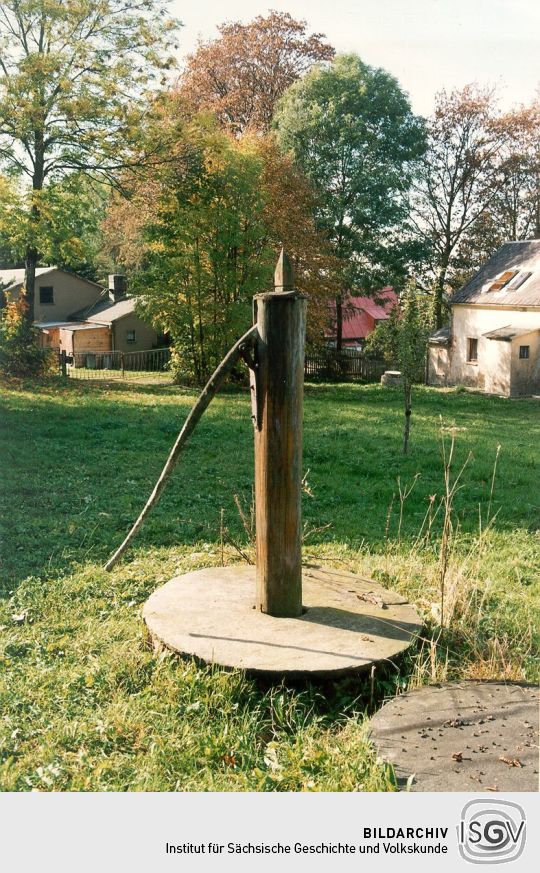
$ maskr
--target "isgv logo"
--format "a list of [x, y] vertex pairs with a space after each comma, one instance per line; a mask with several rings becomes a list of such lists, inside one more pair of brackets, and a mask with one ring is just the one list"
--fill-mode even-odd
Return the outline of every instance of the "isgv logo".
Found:
[[518, 858], [523, 853], [526, 837], [526, 818], [524, 810], [518, 804], [508, 801], [494, 799], [489, 801], [483, 800], [474, 800], [467, 803], [463, 809], [458, 830], [459, 851], [463, 858], [472, 863], [483, 864], [492, 864], [509, 862]]

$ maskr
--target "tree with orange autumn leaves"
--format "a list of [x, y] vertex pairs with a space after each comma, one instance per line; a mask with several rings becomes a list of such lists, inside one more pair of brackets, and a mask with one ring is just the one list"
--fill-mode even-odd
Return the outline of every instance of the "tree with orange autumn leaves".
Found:
[[327, 320], [327, 299], [331, 297], [339, 264], [323, 234], [315, 226], [314, 192], [292, 157], [281, 153], [271, 128], [276, 103], [291, 84], [315, 64], [332, 59], [334, 51], [321, 34], [308, 34], [306, 22], [293, 19], [288, 13], [272, 11], [246, 24], [230, 23], [220, 26], [218, 39], [198, 45], [172, 93], [160, 97], [154, 105], [154, 120], [146, 134], [146, 151], [154, 157], [134, 180], [125, 180], [125, 196], [116, 198], [105, 224], [108, 248], [117, 264], [132, 273], [132, 288], [139, 295], [139, 306], [159, 329], [169, 332], [174, 343], [173, 362], [180, 375], [202, 383], [232, 343], [250, 324], [253, 294], [271, 287], [274, 265], [281, 245], [285, 245], [295, 265], [297, 286], [310, 295], [308, 341], [321, 339]]
[[249, 129], [267, 133], [271, 128], [275, 105], [289, 87], [315, 64], [331, 60], [335, 53], [322, 34], [308, 34], [306, 21], [297, 21], [288, 13], [271, 10], [266, 17], [258, 16], [247, 24], [236, 22], [220, 25], [218, 38], [207, 42], [200, 42], [196, 51], [188, 56], [185, 70], [179, 82], [181, 92], [195, 109], [207, 109], [215, 114], [221, 126], [238, 135]]
[[220, 129], [212, 115], [187, 113], [177, 95], [164, 100], [151, 136], [167, 144], [167, 157], [138, 175], [127, 196], [116, 200], [104, 226], [113, 259], [133, 276], [132, 288], [139, 298], [139, 308], [159, 329], [170, 333], [174, 346], [173, 363], [181, 378], [204, 382], [233, 342], [248, 328], [252, 318], [252, 298], [255, 293], [271, 288], [273, 271], [280, 245], [284, 243], [295, 264], [298, 287], [310, 295], [309, 336], [320, 336], [326, 316], [326, 306], [319, 303], [331, 295], [335, 262], [326, 243], [313, 224], [313, 191], [290, 157], [281, 153], [272, 135], [246, 135], [240, 138]]
[[499, 246], [501, 233], [519, 238], [539, 228], [537, 109], [523, 109], [504, 117], [494, 112], [492, 96], [475, 86], [439, 96], [435, 116], [427, 123], [427, 153], [423, 120], [413, 115], [399, 84], [383, 70], [368, 67], [355, 55], [338, 57], [320, 34], [308, 35], [306, 23], [284, 13], [272, 12], [251, 22], [222, 24], [218, 39], [198, 44], [172, 94], [159, 97], [154, 107], [159, 118], [150, 127], [147, 162], [124, 200], [117, 200], [105, 226], [116, 263], [131, 270], [142, 307], [157, 327], [172, 334], [179, 368], [201, 382], [249, 321], [252, 294], [269, 286], [278, 248], [283, 242], [296, 262], [298, 286], [311, 293], [309, 337], [321, 341], [328, 323], [328, 298], [335, 298], [337, 347], [341, 347], [342, 302], [353, 289], [363, 294], [389, 282], [400, 284], [408, 272], [417, 271], [432, 298], [436, 324], [443, 324], [448, 287]]

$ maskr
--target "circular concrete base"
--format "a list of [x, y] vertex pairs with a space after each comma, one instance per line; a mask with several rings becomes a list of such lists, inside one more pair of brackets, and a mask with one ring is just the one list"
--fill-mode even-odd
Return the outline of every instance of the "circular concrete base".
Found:
[[153, 640], [179, 654], [195, 657], [205, 662], [259, 673], [333, 675], [362, 670], [379, 661], [392, 658], [408, 647], [421, 627], [421, 622], [414, 608], [400, 595], [386, 590], [374, 582], [340, 571], [306, 568], [303, 573], [303, 601], [305, 613], [297, 618], [275, 618], [255, 610], [255, 567], [238, 565], [229, 567], [204, 569], [174, 578], [151, 595], [144, 607], [143, 615]]
[[413, 775], [409, 789], [419, 791], [538, 791], [538, 688], [526, 685], [471, 681], [437, 686], [427, 686], [403, 695], [384, 705], [372, 719], [372, 738], [382, 757], [394, 765], [399, 784], [402, 788]]

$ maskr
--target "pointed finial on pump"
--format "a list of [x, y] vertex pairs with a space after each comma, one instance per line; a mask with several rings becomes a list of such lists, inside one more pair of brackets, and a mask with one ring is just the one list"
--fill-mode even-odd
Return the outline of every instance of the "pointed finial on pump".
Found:
[[275, 270], [274, 279], [274, 290], [277, 292], [286, 292], [294, 290], [294, 274], [292, 264], [290, 259], [283, 246], [282, 247]]

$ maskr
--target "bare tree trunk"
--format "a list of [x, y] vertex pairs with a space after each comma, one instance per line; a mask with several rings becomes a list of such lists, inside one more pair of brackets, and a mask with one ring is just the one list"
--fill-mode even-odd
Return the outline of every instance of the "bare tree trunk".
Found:
[[412, 387], [408, 380], [404, 377], [403, 385], [404, 389], [405, 415], [405, 421], [403, 439], [403, 453], [408, 454], [408, 449], [410, 430], [410, 422], [412, 411]]
[[[339, 291], [335, 296], [336, 318], [336, 350], [341, 352], [343, 344], [343, 311], [344, 289], [344, 281], [342, 276], [340, 280]], [[338, 231], [335, 249], [335, 253], [340, 262], [344, 263], [343, 240], [343, 229], [345, 218], [343, 212], [339, 218], [338, 227]]]
[[24, 282], [25, 294], [25, 299], [27, 306], [26, 317], [29, 323], [33, 324], [35, 317], [35, 283], [36, 269], [38, 258], [38, 251], [32, 247], [28, 247], [26, 251], [25, 262], [25, 278]]
[[444, 290], [452, 251], [451, 244], [448, 240], [441, 254], [441, 260], [439, 266], [435, 287], [434, 316], [436, 329], [443, 327], [445, 321]]
[[438, 331], [443, 325], [443, 308], [444, 288], [446, 273], [446, 267], [441, 267], [437, 276], [435, 288], [434, 313], [435, 326]]
[[535, 205], [535, 220], [534, 239], [540, 239], [540, 174], [536, 174], [536, 182]]
[[31, 240], [26, 250], [25, 259], [25, 278], [24, 282], [27, 307], [26, 317], [29, 323], [33, 324], [35, 317], [35, 285], [36, 269], [39, 257], [39, 253], [32, 239], [36, 237], [38, 224], [40, 219], [40, 209], [36, 197], [43, 189], [44, 177], [45, 156], [43, 131], [39, 129], [34, 132], [34, 146], [35, 150], [34, 171], [32, 179], [32, 194], [33, 198], [31, 210], [31, 222], [30, 226]]
[[342, 297], [341, 295], [340, 295], [335, 299], [336, 309], [336, 350], [341, 351], [342, 347], [343, 325]]

